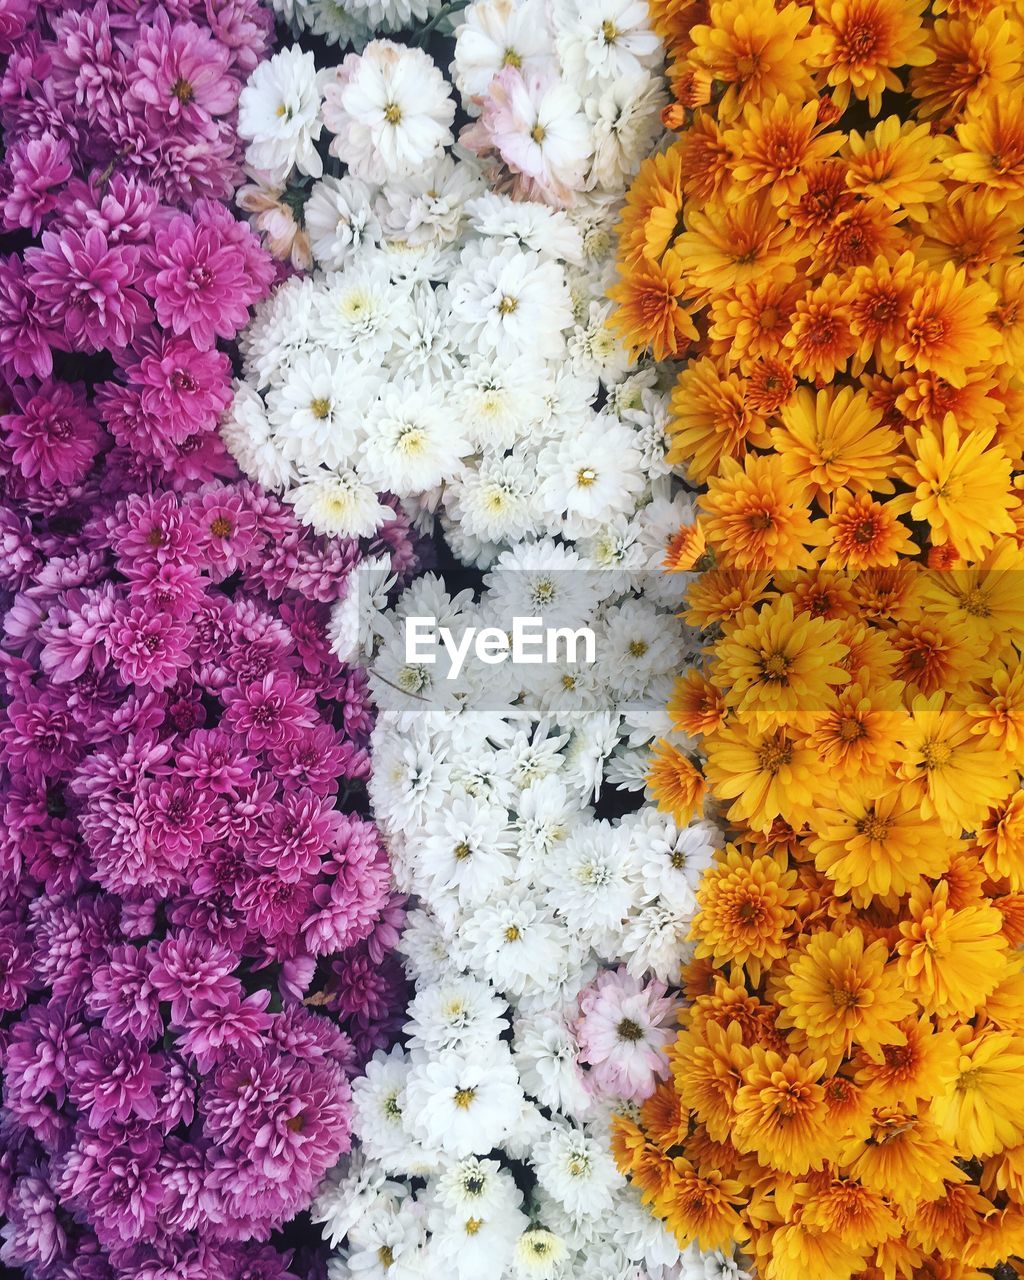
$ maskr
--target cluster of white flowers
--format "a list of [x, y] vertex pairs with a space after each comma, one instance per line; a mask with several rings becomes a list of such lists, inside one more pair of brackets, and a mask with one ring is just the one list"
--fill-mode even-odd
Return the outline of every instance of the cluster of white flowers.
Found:
[[[393, 492], [425, 529], [437, 519], [459, 558], [484, 565], [518, 541], [550, 536], [587, 544], [586, 553], [605, 566], [658, 569], [663, 547], [651, 547], [652, 507], [671, 493], [664, 432], [668, 404], [652, 369], [634, 373], [608, 325], [612, 233], [628, 178], [662, 132], [658, 41], [646, 24], [646, 5], [632, 0], [477, 0], [455, 15], [453, 87], [426, 51], [377, 39], [320, 72], [311, 53], [288, 48], [257, 68], [242, 96], [240, 126], [257, 181], [241, 197], [280, 255], [317, 269], [283, 284], [259, 310], [243, 341], [244, 377], [223, 434], [244, 472], [292, 501], [300, 518], [325, 534], [365, 536], [385, 517], [376, 494]], [[425, 4], [342, 5], [386, 25], [428, 17]], [[456, 90], [470, 121], [455, 145]]]
[[[578, 1278], [609, 1280], [686, 1275], [678, 1248], [618, 1173], [608, 1145], [611, 1114], [643, 1102], [669, 1073], [664, 1049], [674, 1039], [677, 1003], [667, 990], [686, 956], [697, 882], [721, 837], [707, 821], [682, 829], [650, 806], [609, 821], [594, 813], [595, 793], [642, 786], [644, 747], [660, 724], [673, 673], [688, 661], [694, 640], [671, 614], [632, 594], [622, 573], [581, 570], [572, 551], [546, 541], [508, 553], [486, 576], [479, 600], [470, 589], [451, 595], [433, 574], [422, 577], [363, 632], [378, 711], [370, 799], [391, 851], [396, 882], [416, 903], [400, 946], [417, 991], [409, 1007], [405, 1047], [378, 1055], [354, 1087], [354, 1129], [361, 1151], [319, 1198], [317, 1215], [341, 1250], [333, 1263], [336, 1280], [349, 1277]], [[457, 643], [527, 613], [547, 626], [587, 624], [596, 638], [593, 653], [533, 664], [466, 662], [452, 678], [442, 642], [426, 643], [415, 662], [406, 655], [410, 620], [431, 619]], [[336, 636], [349, 637], [352, 627], [341, 604]]]

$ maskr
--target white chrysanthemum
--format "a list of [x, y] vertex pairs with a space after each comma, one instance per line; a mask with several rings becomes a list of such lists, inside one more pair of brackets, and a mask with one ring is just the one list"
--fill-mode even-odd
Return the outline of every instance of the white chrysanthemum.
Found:
[[417, 858], [418, 868], [435, 894], [453, 894], [462, 906], [470, 907], [486, 902], [493, 895], [500, 895], [501, 887], [512, 879], [516, 867], [512, 857], [513, 840], [506, 810], [469, 797], [459, 797], [427, 821], [422, 840], [418, 842]]
[[598, 661], [602, 677], [621, 698], [634, 698], [650, 691], [655, 682], [673, 678], [684, 663], [684, 641], [681, 623], [643, 599], [626, 599], [606, 609], [598, 642]]
[[643, 159], [655, 149], [655, 143], [662, 133], [661, 111], [668, 101], [667, 91], [660, 80], [645, 74], [637, 77], [614, 78], [601, 92], [586, 96], [584, 106], [594, 137], [594, 154], [591, 167], [591, 183], [609, 190], [622, 190], [638, 170]]
[[629, 355], [621, 341], [612, 330], [609, 323], [612, 307], [610, 303], [588, 301], [585, 322], [577, 325], [568, 341], [568, 352], [574, 371], [584, 376], [598, 376], [609, 383], [622, 376], [631, 363]]
[[[542, 74], [555, 68], [554, 50], [549, 32], [544, 0], [478, 0], [464, 11], [463, 20], [457, 30], [455, 57], [452, 67], [456, 83], [464, 99], [485, 96], [495, 75], [508, 66], [521, 70], [524, 75]], [[480, 109], [470, 101], [466, 107], [475, 114]]]
[[359, 652], [369, 652], [374, 637], [378, 632], [388, 596], [396, 583], [389, 556], [364, 557], [346, 579], [346, 594], [333, 607], [327, 635], [333, 653], [343, 662], [352, 662]]
[[645, 906], [638, 912], [630, 916], [622, 928], [619, 949], [625, 958], [628, 972], [638, 978], [653, 976], [666, 983], [677, 982], [680, 969], [693, 953], [694, 947], [689, 938], [693, 915], [696, 909], [696, 899], [686, 910], [662, 900]]
[[443, 6], [444, 0], [344, 0], [345, 6], [371, 29], [381, 28], [396, 31], [423, 23], [436, 15]]
[[531, 871], [538, 860], [544, 861], [556, 846], [566, 838], [574, 823], [577, 808], [571, 801], [566, 786], [555, 776], [539, 779], [521, 793], [518, 802], [518, 812], [515, 828], [519, 851]]
[[564, 928], [550, 909], [538, 901], [537, 896], [527, 888], [511, 891], [506, 898], [482, 905], [470, 914], [460, 930], [455, 944], [459, 960], [466, 968], [490, 979], [498, 990], [510, 996], [520, 996], [531, 990], [548, 990], [557, 985], [569, 958], [569, 941]]
[[554, 852], [544, 870], [544, 879], [549, 889], [551, 903], [565, 919], [570, 929], [583, 935], [593, 930], [610, 930], [619, 926], [637, 900], [638, 879], [634, 856], [627, 833], [604, 821], [588, 824], [580, 823]]
[[[364, 1213], [371, 1209], [387, 1182], [386, 1174], [379, 1162], [368, 1157], [364, 1151], [358, 1151], [352, 1155], [347, 1167], [339, 1167], [322, 1186], [311, 1209], [311, 1219], [314, 1224], [323, 1224], [323, 1237], [335, 1249]], [[393, 1192], [399, 1189], [394, 1183], [387, 1188]]]
[[562, 1272], [562, 1266], [568, 1256], [567, 1246], [561, 1238], [542, 1228], [532, 1228], [521, 1236], [516, 1248], [513, 1271], [516, 1280], [558, 1280]]
[[521, 730], [510, 736], [499, 757], [502, 770], [517, 789], [521, 789], [524, 793], [534, 784], [557, 774], [564, 763], [561, 751], [569, 740], [569, 734], [552, 733], [550, 724], [542, 720], [532, 732]]
[[312, 177], [320, 177], [323, 171], [322, 162], [315, 145], [322, 129], [321, 96], [314, 55], [295, 47], [282, 50], [256, 67], [239, 96], [238, 134], [250, 141], [245, 154], [247, 162], [272, 182], [282, 186], [294, 166]]
[[543, 394], [546, 379], [538, 362], [524, 357], [505, 362], [481, 355], [473, 355], [461, 371], [461, 377], [453, 389], [453, 402], [464, 432], [479, 449], [503, 450], [510, 447], [529, 433], [532, 424], [542, 417], [545, 410]]
[[328, 176], [314, 185], [303, 211], [305, 227], [315, 259], [326, 270], [338, 271], [347, 266], [365, 246], [377, 246], [381, 237], [381, 225], [373, 206], [373, 189], [351, 174], [340, 177]]
[[363, 18], [358, 17], [352, 12], [353, 0], [304, 0], [307, 10], [305, 20], [311, 32], [324, 38], [327, 43], [345, 47], [350, 45], [358, 50], [364, 46], [372, 35], [371, 25]]
[[681, 1280], [751, 1280], [752, 1273], [736, 1258], [717, 1250], [705, 1254], [694, 1244], [683, 1254], [681, 1262]]
[[408, 737], [382, 730], [375, 733], [373, 739], [374, 770], [368, 786], [376, 818], [387, 827], [400, 831], [412, 825], [420, 825], [427, 815], [441, 806], [447, 789], [448, 771], [443, 746], [415, 737]]
[[570, 1213], [594, 1218], [611, 1209], [613, 1200], [612, 1191], [621, 1180], [610, 1153], [593, 1137], [581, 1130], [565, 1125], [553, 1126], [548, 1137], [535, 1148], [532, 1162], [542, 1187]]
[[469, 535], [491, 542], [514, 541], [526, 537], [536, 528], [538, 514], [533, 494], [536, 478], [523, 456], [514, 452], [506, 456], [486, 454], [477, 467], [469, 470], [450, 486], [445, 496], [445, 502], [451, 516], [462, 524]]
[[595, 418], [589, 428], [546, 446], [541, 452], [539, 466], [541, 475], [540, 500], [551, 517], [565, 516], [565, 532], [572, 538], [594, 533], [611, 518], [632, 511], [637, 495], [643, 491], [645, 479], [640, 470], [640, 455], [634, 444], [632, 431], [605, 415]]
[[410, 1071], [406, 1087], [407, 1114], [413, 1133], [430, 1148], [457, 1158], [473, 1154], [485, 1154], [500, 1145], [514, 1123], [523, 1100], [517, 1073], [506, 1048], [503, 1058], [499, 1053], [485, 1062], [454, 1054], [414, 1064]]
[[425, 51], [380, 39], [369, 44], [361, 55], [349, 54], [324, 89], [323, 120], [334, 136], [329, 150], [361, 178], [382, 184], [390, 177], [406, 176], [437, 157], [453, 141], [450, 129], [456, 109], [443, 75]]
[[525, 354], [540, 358], [554, 359], [564, 350], [565, 332], [572, 324], [572, 308], [564, 272], [558, 264], [530, 251], [475, 242], [464, 251], [459, 268], [454, 272], [449, 286], [452, 320], [458, 342], [509, 359]]
[[409, 289], [393, 283], [381, 256], [361, 255], [350, 268], [338, 273], [328, 273], [324, 282], [318, 286], [314, 299], [314, 320], [312, 335], [327, 347], [339, 350], [375, 366], [382, 360], [392, 346], [394, 325], [408, 297]]
[[513, 1178], [497, 1161], [469, 1156], [450, 1164], [437, 1180], [434, 1190], [438, 1203], [458, 1213], [475, 1212], [482, 1216], [491, 1214], [505, 1206], [519, 1207], [523, 1198]]
[[426, 1226], [422, 1213], [414, 1198], [406, 1189], [390, 1192], [386, 1185], [349, 1233], [348, 1264], [351, 1273], [363, 1280], [425, 1280], [428, 1273], [422, 1268], [426, 1245]]
[[404, 1092], [411, 1065], [403, 1050], [395, 1048], [388, 1053], [378, 1050], [367, 1064], [362, 1075], [353, 1082], [352, 1101], [353, 1114], [352, 1127], [360, 1142], [364, 1155], [377, 1162], [387, 1173], [403, 1173], [420, 1166], [422, 1153], [413, 1139], [403, 1113]]
[[593, 1098], [587, 1089], [582, 1070], [578, 1064], [579, 1049], [575, 1037], [563, 1018], [555, 1013], [538, 1013], [517, 1020], [515, 1024], [514, 1057], [524, 1087], [545, 1107], [578, 1119], [583, 1118], [591, 1108]]
[[395, 517], [392, 509], [381, 502], [373, 489], [361, 482], [355, 472], [346, 469], [334, 472], [301, 473], [299, 484], [285, 493], [285, 501], [293, 505], [298, 518], [313, 528], [316, 533], [332, 537], [357, 538], [370, 537], [387, 521]]
[[504, 245], [537, 252], [542, 256], [572, 264], [581, 264], [585, 258], [581, 231], [571, 222], [567, 213], [534, 202], [514, 200], [504, 193], [488, 192], [466, 204], [466, 213], [471, 227], [481, 235]]
[[267, 411], [274, 433], [275, 443], [288, 460], [309, 471], [321, 465], [331, 468], [352, 467], [363, 415], [374, 400], [379, 384], [379, 375], [344, 358], [341, 353], [314, 349], [297, 355], [282, 381], [274, 384], [267, 394]]
[[575, 551], [549, 538], [538, 542], [520, 544], [501, 554], [484, 580], [489, 591], [488, 604], [497, 625], [510, 625], [515, 617], [537, 617], [547, 626], [570, 626], [577, 628], [589, 623], [602, 595], [600, 575], [589, 571]]
[[712, 864], [715, 851], [723, 846], [723, 837], [716, 827], [706, 821], [699, 821], [686, 828], [679, 828], [670, 817], [649, 807], [640, 811], [631, 827], [633, 842], [640, 859], [640, 873], [645, 892], [650, 898], [659, 897], [681, 909], [692, 910], [696, 892], [703, 874]]
[[403, 178], [389, 181], [381, 193], [380, 212], [388, 239], [415, 245], [437, 242], [448, 243], [457, 239], [483, 182], [475, 162], [470, 159], [454, 160], [446, 154]]
[[388, 357], [389, 369], [395, 379], [409, 379], [444, 392], [447, 401], [447, 391], [460, 372], [456, 349], [452, 339], [447, 309], [442, 295], [430, 289], [424, 282], [414, 284], [406, 304], [400, 311], [392, 331], [393, 343]]
[[252, 385], [265, 388], [282, 376], [299, 353], [309, 349], [314, 341], [314, 307], [319, 289], [308, 277], [292, 277], [256, 307], [253, 321], [240, 337], [240, 346], [245, 363], [246, 376]]
[[470, 451], [469, 443], [452, 430], [451, 421], [439, 397], [430, 395], [426, 389], [408, 381], [384, 387], [377, 401], [365, 412], [363, 442], [357, 468], [365, 480], [374, 487], [402, 496], [420, 493], [455, 475], [462, 457]]
[[405, 927], [395, 949], [405, 958], [405, 967], [410, 978], [417, 982], [439, 980], [443, 975], [449, 960], [447, 940], [436, 919], [421, 908], [408, 913], [405, 919]]
[[263, 400], [248, 383], [236, 381], [234, 399], [220, 426], [223, 442], [244, 473], [270, 491], [281, 490], [289, 484], [294, 475], [294, 470], [274, 440]]
[[483, 1060], [497, 1052], [503, 1034], [507, 1029], [507, 1006], [496, 997], [489, 986], [469, 976], [452, 974], [422, 987], [410, 1003], [405, 1028], [410, 1049], [419, 1049], [432, 1056], [452, 1051]]
[[643, 70], [653, 67], [661, 53], [661, 42], [649, 26], [649, 10], [645, 0], [554, 0], [554, 14], [558, 34], [557, 43], [565, 71], [581, 86], [598, 76], [608, 81], [635, 76]]

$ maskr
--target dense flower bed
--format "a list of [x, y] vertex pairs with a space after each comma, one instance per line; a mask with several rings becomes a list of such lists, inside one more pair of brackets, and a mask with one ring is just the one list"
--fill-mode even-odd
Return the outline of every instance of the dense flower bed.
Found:
[[221, 204], [241, 179], [236, 102], [271, 37], [269, 15], [247, 0], [211, 3], [0, 6], [0, 108], [5, 148], [0, 269], [0, 607], [3, 613], [0, 710], [0, 1052], [4, 1074], [0, 1126], [1, 1259], [40, 1280], [289, 1277], [289, 1252], [259, 1243], [309, 1203], [323, 1174], [350, 1145], [350, 1079], [393, 1034], [406, 997], [401, 967], [391, 954], [403, 916], [377, 829], [364, 815], [372, 713], [364, 674], [331, 653], [328, 621], [367, 552], [401, 582], [417, 564], [409, 523], [391, 501], [372, 541], [320, 538], [275, 497], [240, 479], [216, 429], [232, 397], [230, 344], [276, 273], [255, 235]]
[[705, 8], [653, 0], [652, 17], [671, 50], [673, 144], [643, 164], [622, 219], [615, 324], [633, 349], [679, 361], [670, 424], [673, 463], [703, 491], [698, 518], [676, 536], [666, 567], [704, 573], [686, 592], [686, 621], [709, 631], [703, 667], [681, 677], [668, 708], [676, 728], [701, 739], [693, 752], [661, 752], [649, 775], [658, 801], [669, 808], [707, 793], [731, 837], [701, 884], [682, 1033], [669, 1053], [673, 1084], [658, 1111], [616, 1122], [618, 1162], [682, 1243], [742, 1251], [765, 1280], [813, 1276], [974, 1280], [991, 1268], [1010, 1276], [1024, 1254], [1024, 1104], [1016, 1084], [1024, 1059], [1021, 988], [1024, 723], [1020, 400], [1021, 24], [1012, 12], [889, 0], [802, 6], [717, 2]]

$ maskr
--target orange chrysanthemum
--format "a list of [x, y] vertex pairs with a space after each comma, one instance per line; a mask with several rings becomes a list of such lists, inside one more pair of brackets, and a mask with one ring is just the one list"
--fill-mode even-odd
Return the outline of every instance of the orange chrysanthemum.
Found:
[[725, 704], [721, 694], [698, 668], [692, 667], [676, 680], [667, 710], [673, 728], [692, 737], [713, 733], [724, 720]]
[[1019, 24], [1010, 20], [1003, 7], [985, 7], [985, 11], [967, 18], [936, 21], [930, 33], [929, 43], [935, 57], [927, 66], [915, 68], [910, 75], [910, 92], [921, 101], [917, 112], [924, 118], [936, 117], [941, 124], [947, 124], [1003, 93], [1020, 77], [1024, 51]]
[[669, 462], [685, 462], [687, 473], [694, 482], [702, 483], [720, 467], [723, 456], [740, 460], [749, 446], [767, 446], [769, 435], [765, 423], [746, 403], [746, 380], [736, 374], [723, 374], [711, 359], [701, 359], [687, 366], [680, 375], [671, 402], [672, 415], [667, 430], [671, 444], [666, 456]]
[[784, 858], [769, 856], [750, 857], [729, 845], [703, 879], [697, 896], [701, 909], [692, 926], [697, 957], [711, 957], [716, 965], [733, 964], [745, 967], [756, 978], [763, 964], [779, 959], [785, 953], [799, 895], [795, 890], [796, 873], [788, 870]]
[[620, 282], [609, 290], [609, 296], [619, 304], [609, 320], [612, 326], [623, 338], [626, 345], [634, 354], [649, 349], [655, 359], [665, 359], [678, 354], [697, 338], [697, 332], [683, 304], [684, 288], [683, 274], [677, 256], [669, 250], [660, 262], [644, 261], [632, 267]]
[[668, 812], [680, 826], [685, 826], [701, 808], [706, 788], [703, 776], [689, 758], [665, 740], [661, 740], [655, 746], [645, 780], [660, 811]]
[[845, 387], [818, 391], [816, 395], [802, 387], [780, 412], [782, 426], [771, 429], [771, 443], [781, 457], [787, 474], [804, 485], [811, 496], [826, 500], [840, 488], [887, 493], [892, 491], [892, 483], [887, 477], [893, 452], [900, 444], [898, 435], [890, 428], [880, 425], [880, 414], [870, 406], [866, 393]]
[[866, 99], [872, 115], [878, 115], [884, 90], [899, 90], [901, 85], [894, 69], [906, 66], [925, 66], [934, 60], [921, 19], [926, 0], [818, 0], [818, 9], [827, 41], [820, 63], [827, 70], [827, 83], [835, 88], [834, 99], [841, 107], [849, 103], [851, 92], [857, 99]]
[[748, 454], [741, 465], [731, 459], [723, 458], [718, 476], [710, 478], [703, 503], [706, 534], [722, 565], [743, 570], [770, 570], [809, 567], [814, 563], [804, 544], [813, 540], [807, 508], [802, 496], [802, 486], [787, 475], [782, 459], [774, 455], [761, 456]]
[[897, 565], [902, 558], [915, 554], [920, 549], [912, 541], [906, 527], [899, 519], [898, 504], [878, 502], [866, 493], [855, 494], [846, 489], [836, 493], [827, 521], [822, 522], [818, 539], [824, 550], [822, 568], [826, 570], [846, 569], [853, 572]]
[[763, 1164], [786, 1173], [803, 1174], [824, 1165], [828, 1140], [822, 1079], [824, 1064], [791, 1053], [787, 1058], [756, 1046], [751, 1049], [751, 1061], [743, 1073], [743, 1084], [737, 1093], [734, 1105], [735, 1117], [731, 1138], [738, 1150], [754, 1153]]
[[934, 371], [955, 386], [964, 384], [967, 367], [983, 363], [998, 345], [999, 336], [988, 318], [996, 299], [990, 287], [980, 281], [967, 283], [965, 273], [947, 262], [939, 273], [932, 272], [922, 279], [911, 297], [905, 323], [905, 339], [896, 351], [897, 359], [919, 370]]
[[798, 106], [783, 92], [772, 101], [758, 105], [748, 102], [744, 108], [742, 122], [726, 134], [726, 140], [737, 156], [732, 175], [736, 184], [747, 193], [767, 188], [771, 202], [778, 205], [797, 201], [807, 189], [804, 166], [832, 155], [844, 143], [844, 135], [835, 132], [821, 133], [817, 103], [813, 100]]
[[846, 367], [858, 344], [851, 327], [852, 314], [837, 276], [829, 274], [819, 285], [809, 290], [796, 305], [784, 344], [790, 353], [795, 371], [802, 377], [823, 382]]

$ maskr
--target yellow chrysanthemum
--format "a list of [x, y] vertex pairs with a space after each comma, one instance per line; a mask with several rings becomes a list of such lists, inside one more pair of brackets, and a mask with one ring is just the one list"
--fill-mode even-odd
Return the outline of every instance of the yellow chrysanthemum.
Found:
[[929, 43], [935, 58], [926, 66], [913, 69], [910, 76], [910, 92], [921, 101], [917, 112], [924, 118], [937, 117], [940, 124], [947, 124], [999, 95], [1020, 79], [1024, 48], [1020, 23], [1012, 19], [1002, 6], [986, 7], [981, 13], [936, 21], [929, 35]]
[[931, 272], [921, 280], [911, 297], [905, 324], [905, 338], [896, 353], [897, 359], [919, 370], [934, 371], [955, 386], [963, 384], [967, 368], [985, 362], [998, 345], [999, 336], [988, 318], [996, 299], [993, 290], [982, 281], [967, 282], [965, 273], [947, 262], [940, 272]]
[[812, 1061], [794, 1054], [787, 1057], [755, 1046], [734, 1103], [735, 1119], [731, 1137], [738, 1150], [754, 1153], [768, 1167], [792, 1174], [803, 1174], [824, 1164], [828, 1139], [824, 1124], [826, 1111], [821, 1080], [824, 1073], [824, 1061]]
[[934, 1091], [936, 1081], [952, 1071], [959, 1056], [959, 1046], [950, 1032], [937, 1030], [929, 1017], [910, 1017], [900, 1024], [905, 1038], [905, 1044], [883, 1046], [881, 1061], [865, 1060], [856, 1073], [857, 1083], [871, 1092], [881, 1106], [890, 1107], [904, 1106], [913, 1111], [919, 1101], [930, 1099]]
[[937, 1080], [931, 1114], [940, 1135], [954, 1147], [959, 1155], [968, 1158], [987, 1157], [1024, 1142], [1024, 1094], [1019, 1086], [1024, 1068], [1024, 1039], [1007, 1031], [979, 1031], [964, 1025], [955, 1032], [960, 1051], [952, 1070]]
[[803, 951], [792, 961], [776, 999], [782, 1011], [777, 1023], [781, 1029], [796, 1028], [806, 1041], [811, 1055], [829, 1060], [835, 1066], [856, 1044], [870, 1059], [879, 1060], [884, 1045], [902, 1045], [907, 1037], [897, 1024], [915, 1010], [912, 1000], [902, 994], [896, 969], [888, 964], [888, 946], [881, 940], [866, 946], [864, 935], [858, 927], [841, 934], [824, 931], [813, 934]]
[[946, 167], [955, 179], [985, 191], [990, 205], [997, 208], [1024, 199], [1024, 94], [1019, 89], [990, 99], [954, 128], [960, 148], [946, 159]]
[[751, 408], [746, 396], [746, 379], [736, 374], [722, 372], [713, 360], [701, 359], [690, 364], [680, 373], [671, 401], [671, 416], [667, 428], [670, 444], [666, 457], [668, 462], [680, 464], [694, 482], [703, 483], [720, 468], [722, 457], [741, 459], [749, 447], [766, 447], [770, 437], [765, 421]]
[[827, 40], [820, 64], [827, 70], [827, 83], [835, 88], [834, 101], [844, 108], [852, 95], [867, 102], [872, 115], [879, 114], [883, 91], [899, 90], [901, 85], [894, 69], [906, 66], [926, 66], [934, 59], [921, 18], [926, 0], [817, 0], [816, 8]]
[[1002, 921], [999, 911], [988, 905], [969, 906], [957, 911], [949, 907], [949, 886], [941, 881], [933, 890], [921, 885], [911, 893], [907, 909], [908, 918], [899, 923], [900, 940], [897, 947], [899, 973], [906, 991], [916, 999], [925, 1012], [943, 1016], [958, 1015], [968, 1019], [998, 985], [1006, 973], [1008, 961], [1007, 942], [1001, 931]]
[[680, 826], [686, 826], [701, 809], [706, 788], [703, 776], [689, 758], [665, 740], [660, 740], [654, 747], [645, 780], [660, 811], [669, 813]]
[[886, 207], [916, 221], [923, 220], [927, 215], [927, 205], [942, 199], [945, 193], [943, 183], [945, 174], [939, 158], [949, 149], [943, 138], [934, 136], [927, 125], [904, 121], [894, 114], [881, 121], [870, 133], [851, 132], [842, 155], [848, 161], [847, 186], [859, 195], [880, 200]]
[[707, 492], [702, 502], [706, 534], [722, 566], [755, 571], [811, 567], [814, 562], [805, 545], [813, 540], [809, 515], [802, 493], [802, 486], [787, 475], [782, 460], [777, 456], [748, 454], [741, 464], [723, 457], [719, 474], [709, 479]]
[[798, 106], [783, 92], [772, 101], [759, 105], [749, 102], [744, 107], [742, 121], [725, 135], [737, 158], [732, 170], [734, 182], [744, 191], [753, 192], [767, 187], [771, 204], [776, 205], [797, 201], [807, 189], [804, 167], [834, 154], [844, 142], [845, 135], [835, 132], [822, 132], [815, 99]]
[[808, 494], [825, 503], [840, 488], [886, 494], [894, 490], [889, 476], [893, 453], [900, 447], [900, 437], [891, 429], [881, 425], [881, 415], [871, 407], [865, 392], [843, 387], [812, 392], [802, 387], [781, 411], [781, 426], [771, 429], [771, 443], [781, 457], [786, 474], [804, 485]]
[[826, 803], [832, 789], [822, 777], [818, 757], [805, 737], [780, 728], [756, 733], [750, 727], [726, 723], [708, 743], [705, 773], [715, 795], [732, 803], [726, 814], [732, 822], [745, 822], [756, 830], [765, 831], [778, 816], [799, 827], [807, 820], [815, 803]]
[[966, 1182], [966, 1177], [954, 1162], [955, 1149], [941, 1137], [927, 1116], [918, 1115], [912, 1110], [899, 1106], [876, 1108], [870, 1133], [864, 1139], [853, 1139], [845, 1144], [838, 1163], [843, 1172], [891, 1199], [895, 1204], [912, 1206], [923, 1199], [933, 1199], [942, 1195], [947, 1181]]
[[717, 966], [732, 964], [745, 967], [756, 980], [764, 964], [773, 962], [786, 953], [800, 892], [795, 889], [797, 873], [786, 869], [785, 858], [768, 856], [752, 857], [729, 845], [703, 877], [698, 893], [699, 913], [694, 919], [692, 935], [696, 942], [696, 957], [710, 957]]

